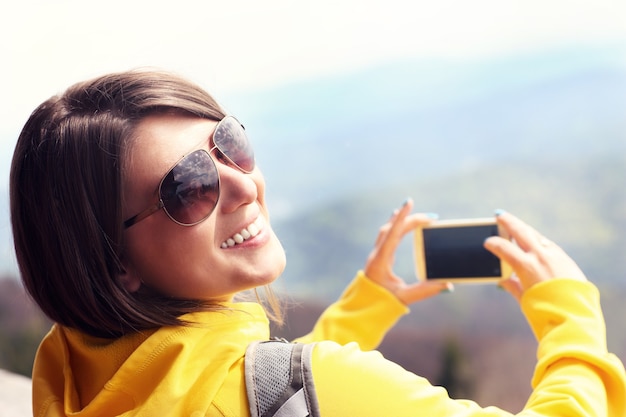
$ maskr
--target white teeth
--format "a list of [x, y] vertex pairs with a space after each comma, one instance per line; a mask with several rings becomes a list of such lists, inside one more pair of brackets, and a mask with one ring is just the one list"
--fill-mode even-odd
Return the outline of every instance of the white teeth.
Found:
[[253, 223], [248, 227], [248, 231], [251, 235], [252, 237], [256, 236], [259, 233], [260, 229], [255, 223]]
[[221, 248], [225, 249], [231, 247], [235, 246], [236, 244], [240, 244], [249, 239], [258, 235], [263, 226], [262, 220], [259, 216], [255, 222], [250, 224], [248, 227], [243, 229], [221, 244]]

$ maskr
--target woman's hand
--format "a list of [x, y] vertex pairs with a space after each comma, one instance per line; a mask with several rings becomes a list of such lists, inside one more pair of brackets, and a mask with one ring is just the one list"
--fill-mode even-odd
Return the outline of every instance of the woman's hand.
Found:
[[393, 272], [393, 267], [396, 250], [404, 235], [418, 227], [432, 222], [432, 218], [424, 214], [409, 214], [413, 206], [413, 202], [409, 199], [400, 209], [395, 211], [390, 220], [381, 227], [373, 250], [368, 257], [364, 271], [367, 277], [388, 290], [406, 305], [425, 299], [440, 293], [445, 290], [451, 291], [453, 287], [451, 283], [443, 282], [419, 282], [408, 284]]
[[496, 216], [498, 222], [510, 235], [513, 241], [498, 237], [491, 237], [486, 240], [485, 247], [512, 267], [514, 274], [511, 278], [501, 282], [501, 286], [508, 291], [519, 301], [526, 290], [540, 282], [560, 277], [586, 281], [586, 277], [575, 262], [557, 245], [547, 239], [533, 228], [509, 213], [502, 213]]

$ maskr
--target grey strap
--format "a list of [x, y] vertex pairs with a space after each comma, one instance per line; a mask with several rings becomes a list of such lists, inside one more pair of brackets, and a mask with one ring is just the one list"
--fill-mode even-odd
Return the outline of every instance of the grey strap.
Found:
[[300, 389], [296, 393], [286, 400], [282, 406], [272, 415], [275, 417], [306, 417], [310, 415], [306, 407], [307, 403], [305, 398], [304, 389]]
[[252, 417], [319, 417], [319, 409], [313, 382], [311, 367], [311, 355], [314, 344], [291, 344], [277, 341], [253, 342], [247, 349], [245, 359], [245, 372], [246, 388]]

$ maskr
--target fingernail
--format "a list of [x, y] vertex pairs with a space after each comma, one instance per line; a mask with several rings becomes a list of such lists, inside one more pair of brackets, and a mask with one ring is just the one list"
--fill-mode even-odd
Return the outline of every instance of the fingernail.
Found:
[[427, 213], [425, 214], [428, 218], [433, 219], [435, 220], [439, 218], [439, 215], [436, 213]]
[[449, 283], [447, 283], [445, 288], [444, 288], [439, 292], [444, 293], [450, 293], [454, 292], [454, 288], [453, 284]]
[[402, 206], [402, 207], [406, 206], [411, 200], [410, 196], [409, 198], [408, 196], [403, 203]]
[[505, 210], [501, 209], [496, 209], [495, 212], [495, 216], [497, 217], [505, 213]]

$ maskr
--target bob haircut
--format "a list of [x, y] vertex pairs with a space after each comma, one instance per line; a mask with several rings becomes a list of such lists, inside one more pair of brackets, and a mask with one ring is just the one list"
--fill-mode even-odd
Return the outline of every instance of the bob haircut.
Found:
[[[114, 338], [129, 333], [162, 326], [188, 324], [179, 317], [185, 313], [224, 308], [198, 300], [175, 299], [155, 292], [143, 286], [135, 293], [128, 292], [121, 283], [123, 248], [122, 194], [124, 169], [136, 126], [147, 115], [177, 112], [217, 121], [225, 117], [225, 113], [211, 96], [196, 85], [173, 74], [157, 71], [138, 70], [111, 74], [73, 85], [62, 94], [48, 99], [31, 114], [20, 135], [13, 156], [10, 175], [10, 209], [16, 255], [23, 283], [30, 295], [49, 318], [62, 325], [74, 328], [96, 337]], [[276, 300], [268, 289], [270, 304], [280, 322]]]

